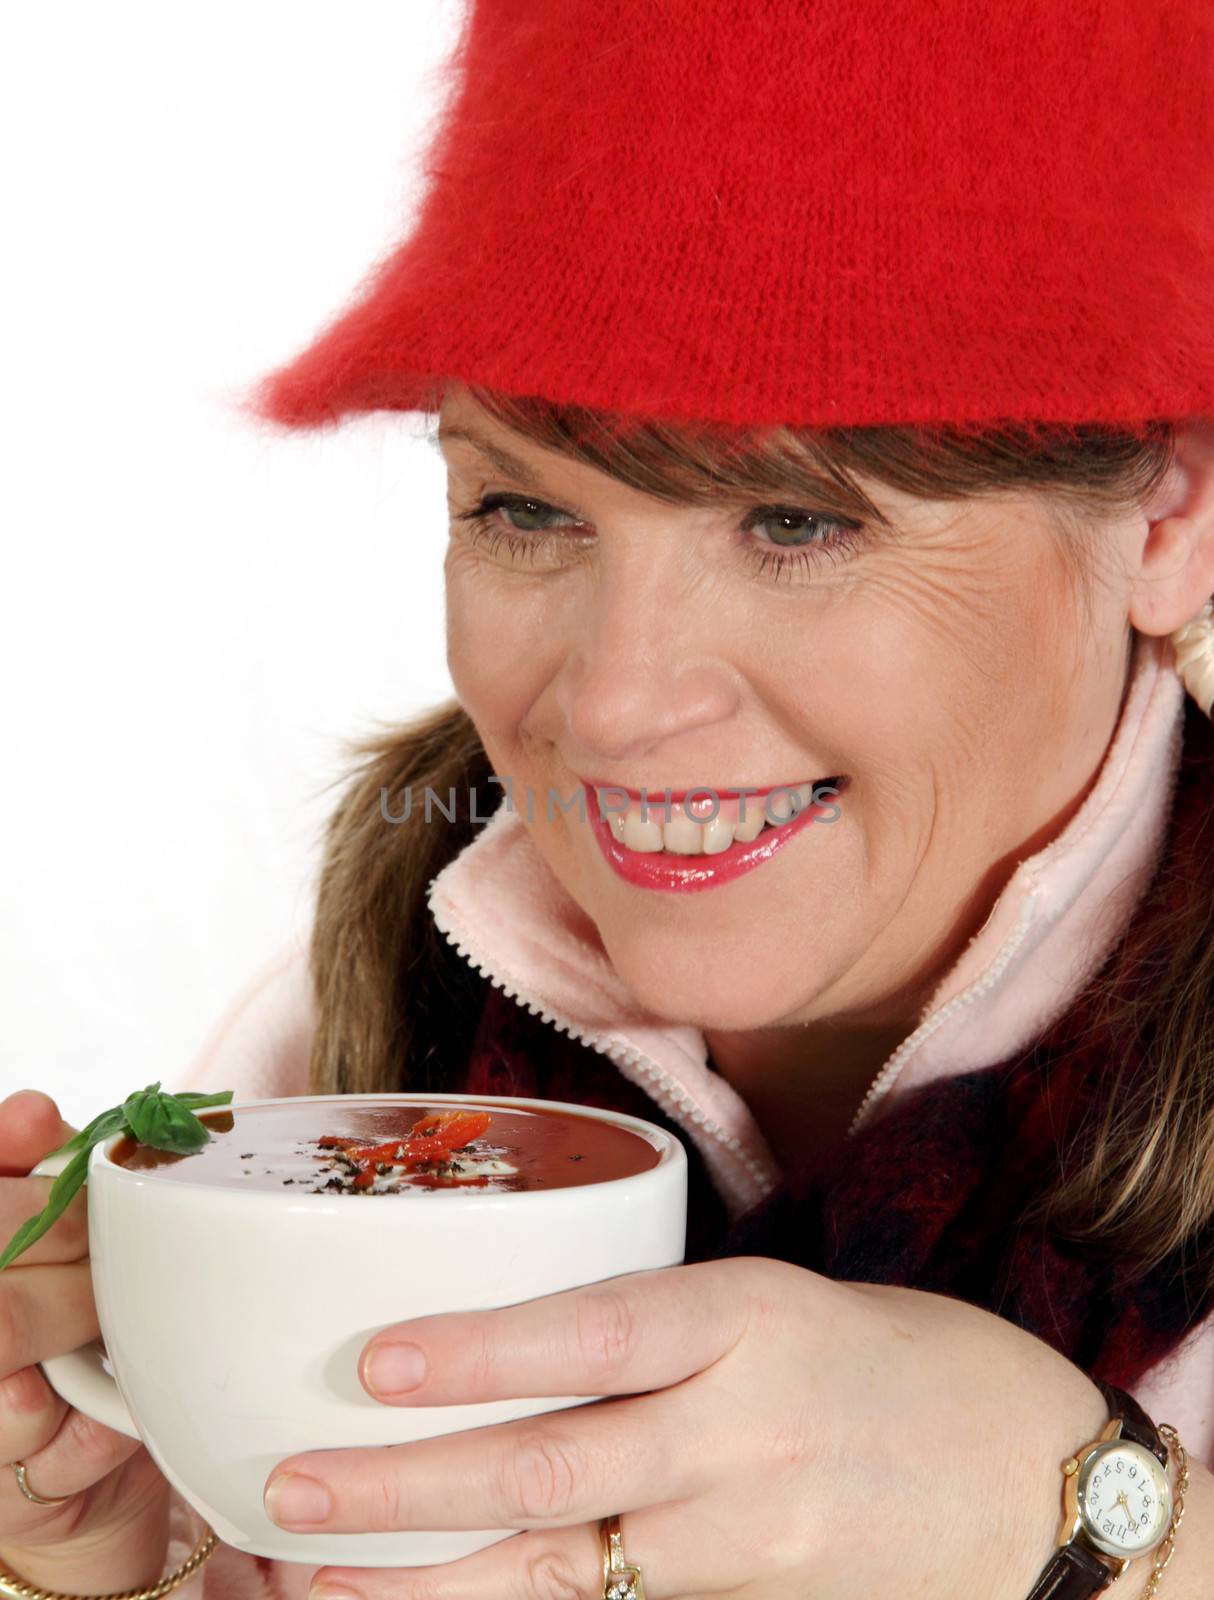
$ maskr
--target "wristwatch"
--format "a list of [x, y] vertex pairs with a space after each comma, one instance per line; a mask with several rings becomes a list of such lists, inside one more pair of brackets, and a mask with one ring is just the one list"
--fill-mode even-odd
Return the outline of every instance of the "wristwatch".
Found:
[[1133, 1560], [1154, 1550], [1166, 1536], [1172, 1514], [1172, 1495], [1167, 1475], [1168, 1449], [1151, 1420], [1131, 1396], [1094, 1378], [1109, 1405], [1110, 1420], [1097, 1439], [1085, 1445], [1063, 1465], [1063, 1517], [1056, 1549], [1027, 1600], [1086, 1600], [1122, 1575]]

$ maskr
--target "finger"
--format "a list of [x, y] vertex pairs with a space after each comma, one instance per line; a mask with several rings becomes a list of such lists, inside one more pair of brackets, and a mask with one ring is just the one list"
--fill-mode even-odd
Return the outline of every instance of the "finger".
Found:
[[52, 1440], [69, 1408], [67, 1403], [53, 1391], [37, 1365], [27, 1365], [0, 1380], [0, 1464], [25, 1459], [44, 1449]]
[[[82, 1187], [52, 1226], [0, 1274], [0, 1282], [10, 1272], [32, 1265], [79, 1260], [88, 1255], [87, 1201], [86, 1190]], [[27, 1219], [38, 1214], [46, 1204], [55, 1179], [48, 1177], [0, 1177], [0, 1250], [4, 1247]]]
[[[142, 1448], [140, 1441], [108, 1428], [60, 1400], [37, 1369], [27, 1368], [0, 1384], [0, 1422], [6, 1466], [0, 1466], [0, 1516], [6, 1529], [40, 1527], [58, 1512], [70, 1509], [75, 1518], [81, 1509], [74, 1499]], [[47, 1498], [70, 1497], [66, 1504], [56, 1507], [41, 1506], [24, 1497], [10, 1463], [21, 1459], [27, 1471], [27, 1486]]]
[[89, 1261], [6, 1270], [0, 1277], [0, 1378], [32, 1363], [76, 1349], [99, 1335], [100, 1331], [91, 1284]]
[[360, 1380], [373, 1397], [393, 1404], [440, 1405], [537, 1396], [628, 1394], [667, 1387], [711, 1366], [733, 1348], [745, 1329], [747, 1297], [736, 1291], [739, 1257], [729, 1260], [638, 1272], [499, 1309], [433, 1315], [390, 1326], [366, 1344], [359, 1365]]
[[37, 1506], [22, 1495], [10, 1463], [21, 1460], [29, 1467], [30, 1486], [39, 1494], [60, 1493], [44, 1488], [36, 1469], [38, 1457], [54, 1438], [69, 1408], [51, 1388], [37, 1367], [31, 1364], [0, 1380], [0, 1523], [7, 1537], [16, 1537], [44, 1524], [61, 1508]]
[[694, 1434], [695, 1400], [682, 1390], [587, 1405], [401, 1445], [308, 1452], [281, 1462], [267, 1482], [266, 1513], [281, 1526], [300, 1531], [360, 1532], [364, 1531], [513, 1529], [568, 1526], [608, 1514], [690, 1496], [705, 1488], [717, 1455], [711, 1441], [692, 1451], [684, 1446]]
[[0, 1175], [23, 1176], [45, 1156], [69, 1140], [77, 1130], [63, 1120], [53, 1099], [41, 1091], [30, 1089], [17, 1090], [0, 1103]]
[[[521, 1533], [453, 1562], [420, 1568], [382, 1569], [325, 1566], [314, 1572], [312, 1594], [323, 1600], [331, 1588], [367, 1600], [528, 1600], [604, 1600], [603, 1541], [597, 1522], [560, 1530]], [[639, 1567], [647, 1600], [696, 1600], [732, 1592], [742, 1585], [734, 1562], [717, 1533], [693, 1507], [660, 1505], [621, 1518], [622, 1551], [628, 1563]]]

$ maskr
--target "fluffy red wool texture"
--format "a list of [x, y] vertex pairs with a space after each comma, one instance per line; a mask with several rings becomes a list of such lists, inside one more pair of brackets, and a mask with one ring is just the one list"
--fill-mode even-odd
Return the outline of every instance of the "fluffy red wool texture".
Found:
[[403, 239], [375, 265], [338, 317], [297, 357], [259, 381], [247, 402], [254, 414], [289, 427], [316, 427], [361, 410], [423, 409], [427, 381], [437, 376], [624, 413], [742, 425], [1095, 420], [1128, 423], [1214, 411], [1214, 7], [1202, 0], [810, 0], [470, 0], [420, 172], [422, 194]]

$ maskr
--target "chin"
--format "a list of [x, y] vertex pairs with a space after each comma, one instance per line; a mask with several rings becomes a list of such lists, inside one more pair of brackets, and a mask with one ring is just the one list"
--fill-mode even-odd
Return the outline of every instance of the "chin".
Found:
[[719, 943], [715, 959], [698, 960], [684, 951], [672, 962], [668, 946], [665, 952], [638, 948], [634, 935], [627, 940], [628, 948], [617, 949], [606, 945], [614, 970], [641, 1007], [669, 1023], [716, 1031], [752, 1030], [775, 1025], [813, 1002], [817, 990], [803, 965], [775, 968], [765, 964], [752, 941], [742, 952], [732, 952]]

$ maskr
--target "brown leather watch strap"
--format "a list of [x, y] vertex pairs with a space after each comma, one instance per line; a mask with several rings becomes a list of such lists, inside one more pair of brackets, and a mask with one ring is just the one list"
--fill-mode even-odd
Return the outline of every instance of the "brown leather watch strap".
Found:
[[[1058, 1549], [1047, 1564], [1026, 1600], [1085, 1600], [1107, 1588], [1115, 1576], [1111, 1566], [1097, 1556], [1078, 1536]], [[1168, 1448], [1154, 1424], [1136, 1400], [1128, 1393], [1093, 1377], [1108, 1406], [1110, 1418], [1119, 1417], [1121, 1421], [1121, 1437], [1149, 1449], [1166, 1469], [1169, 1461]]]
[[1166, 1470], [1169, 1463], [1168, 1447], [1161, 1437], [1155, 1425], [1135, 1399], [1129, 1394], [1098, 1379], [1093, 1379], [1101, 1391], [1109, 1407], [1110, 1417], [1118, 1416], [1122, 1418], [1121, 1436], [1146, 1448], [1159, 1460]]
[[1111, 1568], [1082, 1546], [1072, 1543], [1058, 1548], [1026, 1600], [1085, 1600], [1105, 1589], [1112, 1582], [1113, 1574]]

